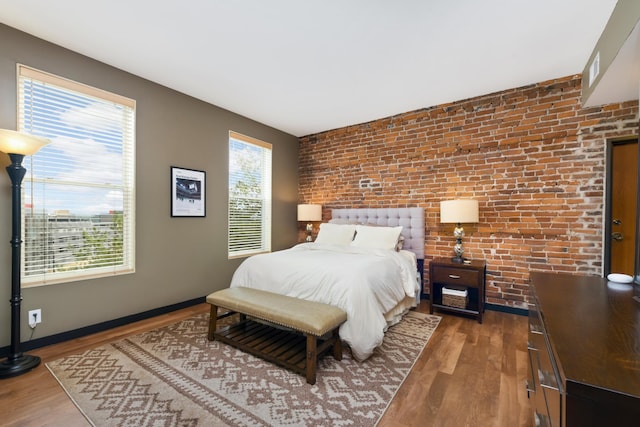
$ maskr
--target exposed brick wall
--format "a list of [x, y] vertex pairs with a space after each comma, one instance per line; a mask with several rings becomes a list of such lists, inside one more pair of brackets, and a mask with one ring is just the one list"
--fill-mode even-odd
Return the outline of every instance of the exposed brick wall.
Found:
[[299, 167], [299, 199], [301, 203], [322, 203], [324, 219], [329, 219], [331, 208], [358, 207], [424, 207], [426, 214], [426, 257], [452, 256], [453, 224], [439, 224], [439, 201], [459, 197], [479, 199], [480, 223], [465, 226], [465, 257], [487, 259], [487, 302], [506, 306], [525, 307], [530, 271], [536, 270], [598, 274], [602, 273], [605, 157], [607, 139], [638, 136], [638, 101], [582, 109], [580, 102], [581, 76], [575, 75], [533, 85], [424, 109], [300, 138]]

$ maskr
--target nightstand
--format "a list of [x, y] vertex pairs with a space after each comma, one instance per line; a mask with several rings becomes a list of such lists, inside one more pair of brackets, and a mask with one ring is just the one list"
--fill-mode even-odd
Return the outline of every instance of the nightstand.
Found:
[[[440, 310], [471, 315], [476, 317], [479, 323], [482, 323], [482, 317], [484, 310], [486, 264], [484, 260], [468, 260], [464, 263], [453, 263], [450, 258], [437, 258], [430, 262], [429, 267], [430, 313], [433, 314], [435, 308]], [[444, 287], [456, 291], [467, 291], [466, 301], [459, 304], [447, 304], [443, 300], [443, 291]]]

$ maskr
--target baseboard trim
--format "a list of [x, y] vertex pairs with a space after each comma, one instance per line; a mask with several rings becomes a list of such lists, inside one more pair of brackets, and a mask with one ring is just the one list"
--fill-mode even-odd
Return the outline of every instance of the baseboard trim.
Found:
[[[138, 321], [147, 319], [202, 303], [206, 301], [206, 296], [201, 297], [166, 306], [131, 315], [108, 321], [49, 336], [27, 341], [21, 343], [21, 351], [27, 351], [46, 346], [62, 342], [111, 329]], [[0, 357], [3, 358], [9, 356], [10, 346], [0, 348]]]
[[[206, 297], [201, 297], [166, 306], [108, 321], [49, 336], [28, 341], [21, 343], [21, 351], [27, 351], [55, 344], [77, 338], [111, 329], [138, 321], [143, 320], [202, 303], [206, 301]], [[528, 310], [519, 308], [504, 306], [496, 304], [485, 304], [485, 309], [495, 311], [502, 312], [524, 316], [528, 316]], [[7, 357], [9, 353], [9, 346], [0, 348], [0, 357]], [[423, 294], [421, 298], [428, 300], [430, 296]]]
[[[500, 305], [496, 304], [485, 303], [485, 310], [489, 310], [493, 311], [502, 312], [524, 316], [528, 316], [528, 310], [520, 308]], [[424, 293], [420, 296], [422, 300], [430, 300], [429, 295]]]
[[495, 311], [502, 312], [519, 315], [524, 316], [528, 316], [528, 310], [520, 308], [487, 303], [485, 305], [485, 309]]

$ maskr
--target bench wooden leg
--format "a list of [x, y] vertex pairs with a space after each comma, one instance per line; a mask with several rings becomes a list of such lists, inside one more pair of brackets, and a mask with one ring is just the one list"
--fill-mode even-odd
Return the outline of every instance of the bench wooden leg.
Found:
[[339, 328], [337, 328], [333, 330], [333, 338], [334, 342], [332, 352], [334, 359], [339, 361], [342, 360], [342, 351], [341, 340], [339, 334]]
[[316, 382], [317, 354], [317, 337], [307, 333], [306, 339], [307, 337], [306, 352], [307, 350], [306, 371], [306, 377], [307, 383], [312, 385]]
[[215, 340], [214, 335], [215, 330], [216, 332], [217, 314], [218, 309], [216, 305], [211, 305], [210, 314], [209, 326], [208, 333], [208, 339], [209, 341], [213, 341]]

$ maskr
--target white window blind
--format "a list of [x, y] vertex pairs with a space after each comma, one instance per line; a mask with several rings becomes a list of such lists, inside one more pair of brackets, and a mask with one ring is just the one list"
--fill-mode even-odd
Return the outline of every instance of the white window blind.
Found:
[[26, 157], [24, 163], [27, 173], [23, 182], [23, 218], [22, 285], [27, 286], [56, 283], [134, 272], [135, 266], [135, 101], [18, 64], [18, 130], [49, 138], [52, 142], [34, 155]]
[[262, 141], [233, 132], [229, 132], [229, 191], [228, 214], [229, 227], [228, 236], [228, 254], [229, 258], [241, 257], [271, 251], [271, 178], [272, 145]]

